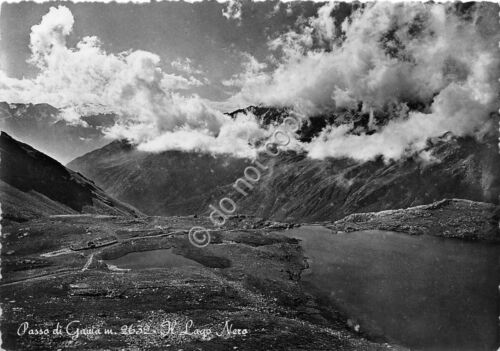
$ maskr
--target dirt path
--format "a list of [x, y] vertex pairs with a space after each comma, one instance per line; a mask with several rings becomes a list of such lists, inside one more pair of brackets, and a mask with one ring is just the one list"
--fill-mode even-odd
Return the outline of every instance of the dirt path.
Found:
[[43, 274], [36, 276], [26, 278], [10, 282], [0, 284], [0, 287], [10, 286], [27, 282], [44, 279], [54, 277], [59, 277], [71, 274], [77, 273], [83, 271], [79, 269], [62, 269], [57, 271]]

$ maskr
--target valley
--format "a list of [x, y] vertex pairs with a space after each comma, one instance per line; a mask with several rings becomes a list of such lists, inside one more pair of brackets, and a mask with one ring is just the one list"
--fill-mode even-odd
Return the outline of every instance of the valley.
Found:
[[500, 39], [499, 4], [491, 2], [373, 1], [369, 2], [208, 0], [198, 1], [26, 1], [1, 2], [0, 24], [0, 350], [93, 351], [500, 351], [500, 115], [499, 111]]
[[[346, 350], [389, 350], [388, 345], [367, 340], [349, 328], [343, 316], [333, 308], [319, 305], [315, 298], [300, 286], [300, 277], [307, 264], [298, 241], [264, 227], [250, 230], [231, 229], [218, 232], [209, 247], [202, 249], [194, 248], [185, 237], [191, 224], [208, 225], [207, 220], [197, 220], [190, 217], [146, 217], [139, 219], [111, 216], [88, 216], [72, 215], [39, 219], [3, 227], [1, 302], [5, 319], [2, 324], [3, 346], [8, 349], [23, 349], [29, 345], [48, 350], [63, 349], [139, 348], [150, 350], [162, 349], [207, 350], [231, 349], [250, 350], [284, 350], [295, 347], [329, 350], [334, 345]], [[112, 335], [82, 335], [74, 339], [69, 335], [17, 335], [18, 327], [27, 320], [32, 327], [54, 329], [58, 322], [63, 326], [77, 319], [81, 327], [110, 328], [116, 333]], [[217, 336], [183, 335], [178, 332], [160, 336], [159, 326], [166, 321], [175, 321], [183, 327], [191, 319], [196, 327], [221, 331], [228, 320], [235, 329], [247, 329], [249, 334]], [[166, 248], [184, 261], [180, 264], [164, 259], [161, 267], [141, 266], [126, 269], [110, 264], [133, 253], [139, 254]], [[76, 251], [69, 248], [84, 241], [94, 241], [104, 234], [113, 232], [118, 242], [109, 246]], [[156, 328], [157, 333], [132, 335], [122, 334], [121, 327], [126, 326]]]
[[[498, 271], [499, 215], [495, 197], [499, 183], [493, 172], [500, 159], [491, 144], [446, 136], [430, 142], [429, 149], [441, 162], [422, 164], [410, 158], [396, 162], [373, 161], [361, 164], [348, 159], [316, 160], [288, 152], [266, 162], [269, 170], [245, 198], [240, 195], [237, 214], [229, 216], [223, 227], [215, 227], [208, 217], [208, 205], [228, 194], [238, 200], [238, 194], [232, 186], [250, 160], [175, 151], [153, 154], [137, 151], [132, 143], [116, 141], [77, 159], [66, 166], [3, 132], [0, 136], [2, 217], [2, 275], [0, 298], [5, 319], [2, 324], [3, 348], [14, 350], [32, 347], [42, 350], [72, 349], [211, 350], [404, 350], [411, 348], [430, 350], [454, 343], [454, 350], [488, 350], [495, 342], [494, 326], [480, 333], [461, 317], [466, 314], [481, 325], [494, 325], [496, 301], [492, 293]], [[189, 229], [195, 226], [210, 228], [211, 244], [202, 248], [193, 246], [188, 239]], [[469, 329], [467, 342], [456, 342]], [[437, 321], [431, 312], [442, 307]], [[450, 324], [450, 331], [438, 329], [442, 324]], [[433, 300], [427, 296], [428, 289], [434, 289]], [[457, 311], [458, 317], [449, 319], [451, 311]], [[403, 318], [409, 329], [400, 327]]]

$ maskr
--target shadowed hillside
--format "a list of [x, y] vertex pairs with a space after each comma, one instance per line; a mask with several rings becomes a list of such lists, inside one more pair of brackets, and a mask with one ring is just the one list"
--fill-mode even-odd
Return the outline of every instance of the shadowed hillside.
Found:
[[151, 153], [139, 151], [133, 146], [125, 141], [115, 141], [108, 145], [76, 159], [67, 166], [95, 180], [98, 185], [106, 189], [107, 193], [121, 200], [132, 204], [143, 212], [152, 215], [175, 215], [199, 213], [206, 210], [205, 201], [216, 188], [232, 182], [241, 175], [244, 168], [250, 164], [249, 160], [236, 158], [224, 155], [214, 156], [203, 153], [193, 153], [178, 151], [169, 151], [161, 153]]
[[81, 121], [75, 124], [69, 124], [60, 118], [60, 110], [48, 104], [19, 104], [0, 102], [0, 128], [15, 138], [25, 141], [35, 148], [62, 162], [66, 162], [82, 154], [103, 146], [109, 142], [104, 136], [101, 130], [103, 127], [112, 125], [115, 116], [111, 114], [81, 117]]
[[0, 150], [1, 156], [0, 171], [2, 210], [4, 219], [22, 220], [43, 215], [73, 213], [92, 213], [118, 215], [135, 215], [139, 214], [135, 209], [110, 197], [101, 189], [96, 186], [93, 182], [81, 175], [68, 169], [53, 159], [29, 146], [14, 139], [3, 131], [0, 136]]

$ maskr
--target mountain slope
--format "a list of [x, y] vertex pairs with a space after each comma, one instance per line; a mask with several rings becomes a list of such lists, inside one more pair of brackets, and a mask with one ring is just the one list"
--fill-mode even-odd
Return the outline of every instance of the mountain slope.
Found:
[[60, 110], [48, 104], [11, 104], [4, 102], [0, 102], [0, 129], [21, 140], [25, 141], [35, 148], [62, 162], [66, 162], [85, 153], [105, 145], [109, 142], [101, 131], [103, 127], [112, 125], [115, 117], [111, 114], [81, 117], [82, 124], [68, 124], [59, 118]]
[[68, 167], [92, 178], [111, 195], [121, 200], [132, 204], [143, 212], [153, 215], [175, 215], [199, 213], [206, 210], [206, 202], [210, 195], [221, 185], [227, 184], [238, 178], [245, 167], [250, 164], [249, 160], [236, 158], [228, 156], [214, 156], [207, 154], [176, 151], [169, 151], [161, 153], [149, 153], [136, 150], [134, 146], [124, 141], [115, 141], [100, 149], [89, 153], [69, 163]]
[[0, 187], [3, 217], [21, 220], [28, 218], [52, 214], [89, 213], [120, 215], [135, 215], [140, 214], [135, 209], [110, 197], [101, 189], [96, 186], [93, 182], [81, 175], [68, 169], [53, 159], [29, 146], [14, 139], [3, 131], [0, 135], [0, 153], [1, 157], [0, 168]]
[[[425, 162], [421, 160], [410, 158], [388, 163], [378, 160], [360, 163], [347, 159], [312, 160], [302, 155], [290, 154], [269, 161], [270, 172], [246, 198], [240, 197], [238, 204], [245, 212], [264, 217], [271, 217], [281, 220], [294, 220], [319, 221], [339, 219], [352, 213], [377, 211], [403, 208], [430, 203], [446, 198], [460, 198], [483, 202], [498, 203], [500, 158], [494, 143], [479, 143], [472, 139], [447, 137], [435, 140], [427, 149], [436, 159], [432, 162]], [[234, 193], [233, 199], [239, 198]]]
[[386, 163], [380, 159], [362, 163], [349, 159], [336, 159], [314, 160], [302, 154], [288, 153], [275, 157], [261, 160], [268, 168], [246, 197], [236, 192], [232, 186], [237, 179], [243, 176], [248, 161], [224, 156], [214, 157], [204, 154], [170, 151], [157, 154], [139, 152], [130, 144], [116, 142], [74, 160], [67, 166], [92, 178], [112, 195], [135, 206], [146, 213], [160, 215], [207, 213], [209, 204], [217, 204], [222, 197], [229, 197], [237, 203], [238, 212], [271, 219], [297, 221], [315, 221], [336, 220], [355, 212], [368, 212], [402, 208], [431, 203], [446, 198], [460, 198], [497, 204], [500, 185], [498, 170], [500, 166], [500, 158], [496, 144], [492, 141], [480, 143], [471, 138], [456, 138], [448, 134], [429, 141], [427, 151], [434, 159], [428, 162], [414, 157]]

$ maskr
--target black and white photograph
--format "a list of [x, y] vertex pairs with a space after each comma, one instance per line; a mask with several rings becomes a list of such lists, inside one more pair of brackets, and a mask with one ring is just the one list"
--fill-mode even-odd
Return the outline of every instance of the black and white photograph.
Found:
[[0, 1], [0, 350], [189, 351], [496, 351], [500, 350], [500, 2], [213, 0]]

